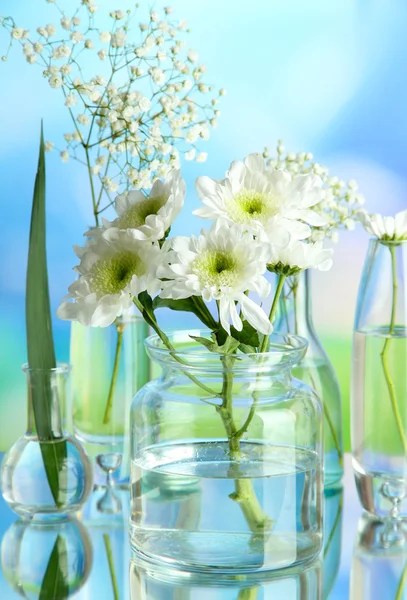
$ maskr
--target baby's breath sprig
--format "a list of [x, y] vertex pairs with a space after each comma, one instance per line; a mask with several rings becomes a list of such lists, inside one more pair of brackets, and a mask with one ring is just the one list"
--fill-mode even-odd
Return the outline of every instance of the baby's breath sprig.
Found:
[[312, 226], [312, 240], [316, 242], [327, 238], [337, 243], [339, 236], [339, 231], [344, 229], [353, 230], [358, 220], [358, 214], [365, 202], [364, 196], [358, 192], [358, 185], [354, 178], [346, 182], [335, 176], [330, 176], [328, 168], [314, 161], [313, 155], [308, 152], [295, 153], [286, 151], [282, 140], [278, 140], [276, 150], [276, 156], [269, 157], [269, 150], [266, 146], [263, 152], [263, 156], [269, 167], [281, 170], [286, 170], [293, 174], [314, 174], [321, 177], [326, 194], [324, 200], [313, 208], [327, 221], [327, 226]]
[[[207, 154], [198, 150], [199, 142], [210, 138], [210, 127], [216, 127], [218, 114], [218, 97], [226, 92], [222, 89], [213, 95], [213, 87], [204, 82], [205, 65], [198, 63], [197, 51], [187, 48], [184, 38], [189, 30], [185, 21], [173, 21], [171, 7], [144, 13], [137, 3], [131, 11], [114, 10], [110, 12], [111, 27], [102, 31], [97, 24], [97, 6], [94, 0], [82, 0], [75, 8], [66, 0], [46, 0], [58, 13], [59, 25], [49, 24], [37, 28], [35, 35], [16, 24], [12, 17], [0, 16], [0, 23], [10, 34], [10, 44], [19, 43], [28, 63], [41, 65], [43, 74], [52, 88], [61, 90], [73, 123], [73, 130], [64, 134], [65, 147], [57, 148], [50, 140], [46, 144], [46, 150], [58, 149], [64, 163], [71, 158], [87, 165], [94, 217], [97, 226], [101, 215], [113, 202], [113, 195], [134, 188], [148, 191], [157, 177], [165, 178], [171, 168], [179, 168], [180, 154], [184, 154], [186, 160], [205, 161]], [[134, 33], [134, 21], [144, 16], [144, 21], [137, 26], [139, 34]], [[7, 60], [8, 52], [2, 59]]]

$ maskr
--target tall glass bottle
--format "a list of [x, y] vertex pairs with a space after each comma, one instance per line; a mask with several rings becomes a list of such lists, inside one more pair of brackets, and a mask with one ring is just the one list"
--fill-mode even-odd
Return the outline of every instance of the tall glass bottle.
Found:
[[294, 376], [311, 386], [322, 401], [324, 408], [324, 455], [325, 466], [324, 481], [325, 485], [331, 485], [340, 481], [343, 473], [342, 424], [341, 396], [339, 384], [333, 367], [316, 332], [313, 321], [312, 311], [311, 272], [307, 270], [294, 277], [287, 278], [280, 300], [279, 312], [275, 330], [279, 332], [286, 332], [304, 337], [308, 340], [309, 344], [307, 353], [300, 363], [294, 367], [292, 371]]
[[353, 463], [355, 478], [360, 500], [364, 509], [381, 517], [407, 517], [407, 338], [406, 334], [407, 268], [407, 241], [390, 241], [371, 239], [360, 285], [354, 329], [351, 401], [351, 428]]

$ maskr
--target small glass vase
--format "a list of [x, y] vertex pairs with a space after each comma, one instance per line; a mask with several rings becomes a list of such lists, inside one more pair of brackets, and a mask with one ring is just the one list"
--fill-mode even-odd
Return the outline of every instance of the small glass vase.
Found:
[[278, 317], [275, 328], [276, 331], [299, 335], [307, 339], [309, 344], [307, 353], [301, 362], [293, 368], [293, 375], [313, 388], [321, 400], [324, 407], [324, 480], [325, 486], [339, 483], [343, 475], [342, 417], [342, 406], [340, 387], [332, 364], [328, 357], [316, 332], [313, 321], [312, 308], [311, 274], [308, 269], [296, 276], [287, 278], [280, 300]]
[[39, 523], [35, 521], [19, 520], [13, 523], [4, 535], [1, 545], [1, 568], [7, 582], [14, 591], [25, 598], [44, 600], [65, 600], [75, 595], [88, 579], [92, 567], [93, 557], [91, 541], [85, 528], [77, 519], [71, 518], [61, 523]]
[[180, 570], [223, 573], [273, 570], [293, 566], [312, 559], [320, 552], [322, 541], [322, 409], [319, 399], [307, 385], [292, 378], [291, 370], [306, 353], [307, 341], [297, 336], [271, 335], [269, 353], [227, 355], [208, 352], [191, 339], [190, 335], [209, 336], [207, 331], [179, 331], [169, 336], [175, 351], [167, 350], [156, 335], [148, 338], [146, 345], [150, 357], [161, 365], [163, 373], [160, 378], [147, 384], [136, 396], [132, 406], [131, 421], [132, 470], [131, 475], [131, 543], [135, 552], [154, 564], [166, 564]]
[[[3, 458], [1, 473], [1, 486], [4, 499], [15, 512], [22, 516], [43, 519], [55, 517], [60, 518], [79, 510], [88, 497], [92, 489], [92, 466], [86, 453], [78, 441], [64, 432], [64, 422], [61, 416], [65, 405], [65, 386], [69, 371], [69, 366], [61, 363], [57, 368], [48, 370], [30, 369], [27, 364], [22, 368], [27, 377], [28, 389], [28, 403], [27, 430], [24, 436], [18, 439]], [[34, 393], [45, 389], [49, 390], [47, 396], [50, 400], [49, 412], [44, 411], [50, 420], [51, 435], [41, 440], [38, 435], [32, 398]]]
[[389, 242], [371, 239], [359, 289], [357, 310], [355, 319], [353, 345], [351, 403], [351, 427], [353, 466], [360, 501], [364, 509], [380, 517], [407, 518], [407, 351], [406, 320], [407, 242]]
[[129, 416], [131, 402], [135, 394], [149, 379], [149, 362], [144, 346], [144, 341], [148, 334], [148, 326], [141, 317], [132, 315], [119, 318], [112, 326], [104, 328], [86, 327], [77, 322], [72, 323], [70, 360], [72, 365], [72, 411], [73, 429], [76, 436], [86, 447], [90, 455], [96, 458], [97, 472], [95, 480], [97, 484], [107, 487], [107, 492], [101, 501], [100, 508], [105, 512], [112, 513], [120, 511], [120, 500], [113, 490], [113, 486], [128, 486], [130, 469], [129, 448]]

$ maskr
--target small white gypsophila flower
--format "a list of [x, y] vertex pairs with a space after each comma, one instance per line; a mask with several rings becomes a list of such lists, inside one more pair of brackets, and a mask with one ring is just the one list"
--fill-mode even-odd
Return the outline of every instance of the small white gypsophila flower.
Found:
[[66, 30], [70, 30], [72, 26], [72, 19], [67, 18], [69, 17], [64, 17], [62, 18], [61, 19], [61, 26]]
[[160, 246], [147, 242], [139, 242], [126, 232], [112, 229], [109, 240], [102, 237], [82, 248], [75, 248], [75, 252], [80, 259], [80, 263], [75, 270], [81, 275], [69, 288], [69, 292], [58, 309], [57, 313], [58, 317], [64, 320], [76, 320], [85, 325], [105, 327], [113, 323], [116, 318], [126, 312], [132, 305], [132, 298], [145, 290], [154, 295], [160, 289], [160, 283], [155, 274], [160, 253]]
[[62, 87], [63, 83], [63, 82], [62, 78], [56, 75], [52, 75], [49, 79], [49, 83], [52, 88], [58, 88]]
[[127, 36], [123, 29], [119, 29], [114, 33], [112, 34], [111, 39], [111, 44], [113, 48], [119, 48], [124, 46], [126, 42]]
[[[109, 228], [111, 227], [128, 230], [135, 239], [142, 240], [162, 240], [166, 235], [169, 229], [183, 207], [186, 190], [185, 182], [182, 178], [179, 170], [172, 169], [164, 181], [156, 180], [148, 197], [139, 191], [133, 190], [118, 196], [115, 201], [115, 207], [118, 217], [111, 223], [105, 220], [103, 222], [106, 231], [103, 235], [109, 238]], [[147, 182], [150, 182], [150, 174], [147, 172]]]
[[201, 152], [197, 154], [196, 158], [196, 162], [201, 163], [206, 162], [208, 154], [205, 152]]
[[303, 238], [311, 233], [308, 224], [322, 224], [326, 222], [310, 208], [321, 202], [324, 196], [321, 179], [314, 175], [305, 175], [293, 176], [286, 171], [266, 170], [264, 159], [260, 154], [251, 154], [242, 162], [233, 162], [223, 181], [213, 180], [206, 176], [199, 177], [196, 182], [196, 188], [199, 196], [205, 206], [199, 208], [193, 213], [201, 217], [212, 219], [222, 218], [230, 222], [239, 223], [254, 232], [263, 230], [270, 220], [281, 219], [297, 221], [303, 224]]
[[61, 152], [60, 155], [62, 162], [66, 163], [67, 162], [69, 161], [69, 152], [66, 150], [65, 150]]
[[[314, 156], [310, 153], [300, 152], [296, 154], [292, 152], [286, 152], [281, 140], [278, 140], [276, 152], [277, 156], [269, 158], [267, 163], [271, 168], [284, 169], [291, 173], [310, 174], [319, 175], [323, 182], [323, 188], [326, 192], [325, 199], [314, 207], [315, 211], [325, 219], [326, 223], [322, 226], [312, 226], [312, 239], [319, 239], [328, 238], [332, 240], [338, 239], [338, 229], [353, 229], [358, 219], [357, 214], [365, 200], [362, 194], [357, 193], [358, 185], [354, 179], [349, 180], [347, 184], [335, 176], [330, 176], [327, 167], [312, 161]], [[267, 147], [262, 155], [267, 158], [269, 154]]]
[[111, 33], [107, 31], [105, 31], [101, 33], [99, 38], [102, 43], [109, 43], [111, 40]]
[[238, 330], [242, 330], [243, 324], [237, 306], [239, 302], [243, 317], [258, 331], [264, 334], [270, 334], [271, 325], [267, 316], [260, 306], [245, 294], [249, 291], [257, 293], [261, 297], [267, 297], [270, 291], [270, 285], [264, 277], [269, 250], [268, 245], [255, 240], [252, 234], [243, 230], [239, 225], [231, 225], [217, 221], [209, 231], [202, 230], [200, 237], [176, 237], [168, 242], [168, 253], [164, 255], [163, 260], [157, 270], [157, 275], [162, 281], [162, 290], [160, 294], [162, 298], [182, 299], [192, 296], [201, 296], [206, 303], [214, 299], [218, 302], [221, 325], [230, 334], [230, 323]]
[[326, 271], [330, 269], [332, 265], [332, 258], [333, 250], [324, 248], [322, 242], [308, 243], [292, 238], [289, 243], [283, 246], [273, 245], [271, 252], [271, 259], [268, 263], [268, 269], [273, 272], [282, 275], [290, 276], [297, 275], [300, 271], [311, 268], [317, 269], [321, 271]]
[[45, 152], [51, 152], [54, 147], [54, 143], [50, 141], [46, 141], [44, 145], [44, 148]]
[[69, 93], [71, 94], [68, 94], [65, 100], [65, 105], [69, 107], [73, 106], [77, 104], [77, 95], [73, 93]]
[[397, 213], [394, 217], [390, 216], [383, 216], [379, 214], [370, 215], [364, 210], [359, 211], [358, 216], [359, 220], [367, 232], [382, 241], [395, 241], [393, 242], [407, 240], [407, 209]]
[[73, 44], [78, 44], [84, 40], [84, 36], [81, 32], [77, 31], [71, 33], [70, 38]]

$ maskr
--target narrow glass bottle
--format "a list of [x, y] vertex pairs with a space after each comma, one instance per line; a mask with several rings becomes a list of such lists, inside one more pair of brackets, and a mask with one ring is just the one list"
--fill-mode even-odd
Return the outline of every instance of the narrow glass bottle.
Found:
[[308, 340], [309, 344], [307, 353], [300, 363], [293, 368], [293, 375], [313, 388], [321, 400], [324, 407], [324, 456], [325, 466], [324, 481], [325, 485], [331, 485], [340, 481], [343, 475], [342, 421], [341, 396], [339, 384], [333, 367], [316, 332], [313, 321], [312, 310], [311, 273], [307, 270], [294, 277], [287, 278], [280, 300], [279, 313], [275, 329], [277, 331], [300, 335]]

